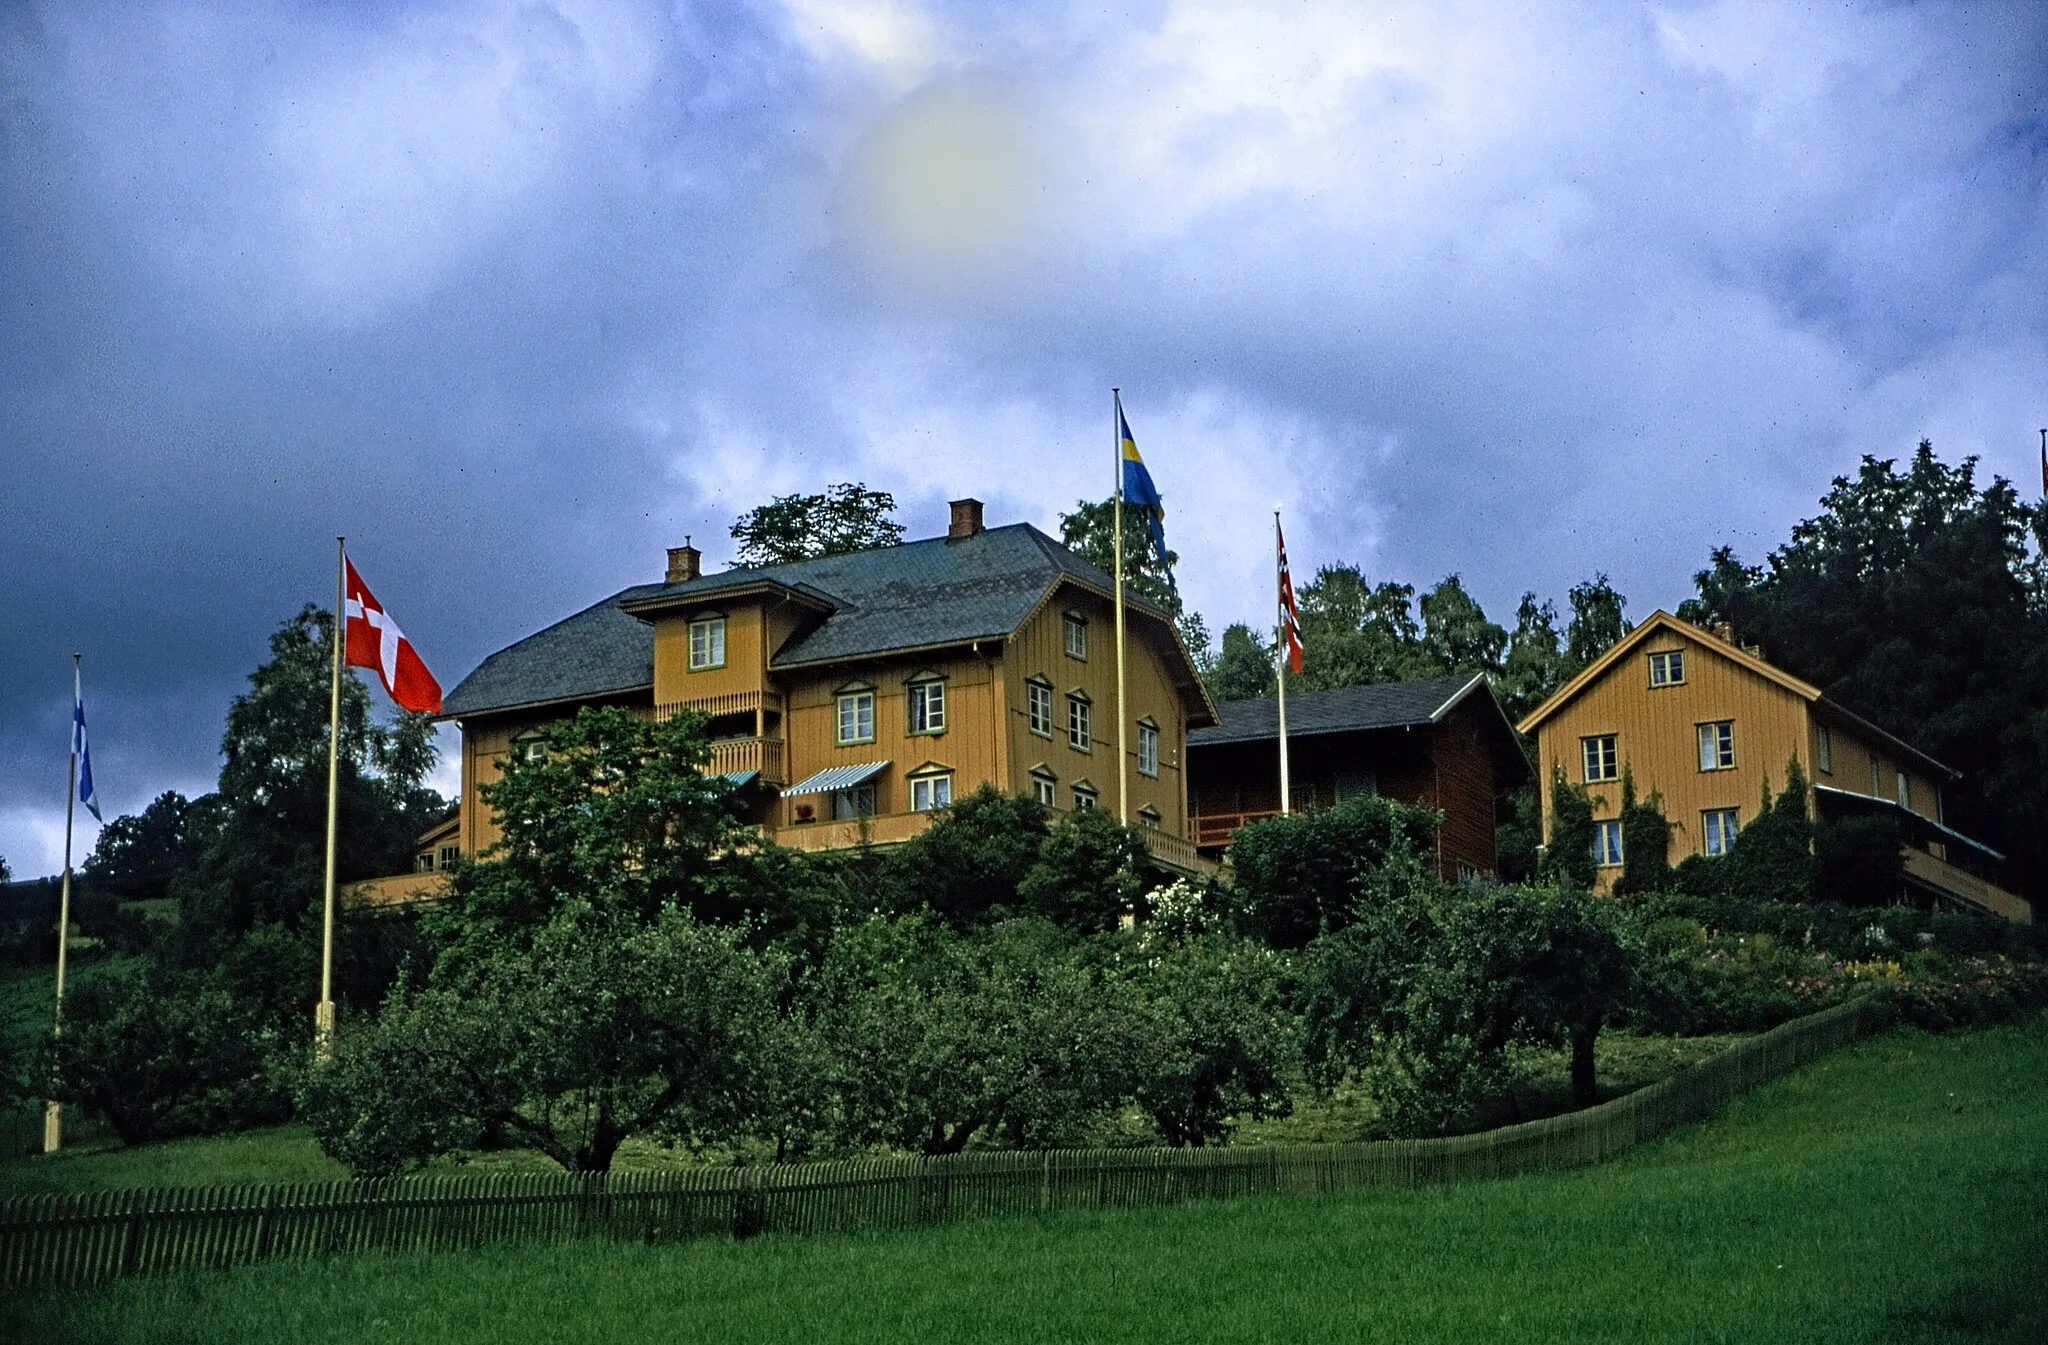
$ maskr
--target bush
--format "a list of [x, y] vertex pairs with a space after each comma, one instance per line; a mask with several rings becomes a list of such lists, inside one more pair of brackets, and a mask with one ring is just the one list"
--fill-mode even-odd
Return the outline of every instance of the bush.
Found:
[[1210, 934], [1156, 948], [1137, 975], [1152, 1012], [1155, 1053], [1141, 1073], [1135, 1096], [1165, 1143], [1176, 1147], [1201, 1146], [1227, 1141], [1238, 1118], [1268, 1118], [1288, 1115], [1292, 1102], [1284, 1081], [1299, 1052], [1299, 1021], [1289, 1007], [1294, 978], [1292, 958], [1248, 941]]
[[1539, 880], [1554, 886], [1590, 891], [1595, 881], [1597, 868], [1592, 848], [1595, 834], [1592, 798], [1584, 788], [1570, 783], [1560, 767], [1553, 777], [1550, 839], [1543, 850], [1538, 869]]
[[1124, 918], [1138, 915], [1145, 895], [1155, 884], [1150, 856], [1140, 830], [1120, 824], [1104, 809], [1085, 809], [1065, 814], [1042, 842], [1037, 858], [1018, 885], [1016, 903], [1019, 913], [1044, 919], [1073, 933], [1092, 933], [1115, 929]]
[[1317, 937], [1345, 929], [1357, 919], [1361, 908], [1400, 894], [1423, 876], [1423, 859], [1434, 846], [1436, 814], [1379, 797], [1355, 797], [1331, 808], [1259, 820], [1237, 832], [1228, 856], [1234, 871], [1234, 894], [1244, 932], [1274, 948], [1301, 949]]
[[1660, 795], [1654, 792], [1645, 800], [1637, 800], [1631, 773], [1625, 770], [1623, 780], [1623, 802], [1620, 817], [1622, 827], [1624, 867], [1613, 889], [1615, 895], [1664, 890], [1670, 883], [1669, 847], [1672, 825], [1662, 812]]
[[984, 785], [942, 813], [925, 831], [894, 851], [887, 861], [887, 880], [893, 889], [895, 910], [928, 910], [958, 930], [973, 929], [1016, 913], [1020, 905], [1019, 888], [1039, 860], [1051, 830], [1048, 809], [1031, 797], [1001, 793], [991, 785]]

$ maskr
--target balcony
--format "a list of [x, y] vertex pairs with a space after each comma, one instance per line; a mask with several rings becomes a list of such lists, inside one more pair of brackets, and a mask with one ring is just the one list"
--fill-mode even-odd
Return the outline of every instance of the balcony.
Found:
[[1279, 809], [1275, 809], [1197, 814], [1191, 820], [1195, 846], [1203, 848], [1222, 848], [1227, 846], [1235, 832], [1252, 822], [1279, 816]]
[[341, 909], [351, 912], [398, 909], [416, 904], [436, 902], [447, 897], [448, 875], [436, 872], [419, 872], [376, 878], [340, 885], [336, 892]]
[[774, 829], [772, 838], [778, 845], [810, 852], [853, 848], [862, 844], [891, 845], [906, 841], [925, 830], [935, 815], [929, 811], [869, 816], [865, 818], [796, 824]]
[[1146, 829], [1142, 833], [1147, 847], [1155, 861], [1166, 867], [1183, 873], [1201, 875], [1213, 875], [1219, 868], [1214, 862], [1197, 854], [1196, 842], [1163, 831]]
[[710, 717], [757, 712], [781, 715], [784, 709], [783, 697], [778, 692], [752, 690], [690, 699], [655, 706], [655, 717], [664, 719], [682, 711], [693, 711]]
[[782, 766], [783, 740], [771, 737], [742, 737], [716, 740], [710, 744], [711, 758], [706, 773], [717, 775], [736, 775], [758, 771], [763, 780], [772, 784], [785, 783]]
[[1981, 911], [2019, 923], [2032, 923], [2032, 907], [2029, 902], [1918, 847], [1906, 846], [1901, 851], [1905, 876], [1908, 882]]

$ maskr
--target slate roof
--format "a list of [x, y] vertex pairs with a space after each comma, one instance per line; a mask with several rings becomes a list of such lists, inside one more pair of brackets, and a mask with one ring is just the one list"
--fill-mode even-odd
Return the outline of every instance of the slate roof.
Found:
[[[782, 669], [1006, 636], [1018, 628], [1056, 581], [1066, 577], [1108, 591], [1113, 579], [1028, 523], [994, 528], [957, 541], [941, 537], [856, 553], [765, 567], [735, 569], [681, 583], [640, 585], [623, 591], [491, 656], [444, 698], [444, 718], [652, 687], [653, 628], [619, 606], [671, 599], [715, 601], [720, 593], [766, 583], [782, 585], [831, 608], [820, 624], [801, 632], [771, 658], [771, 668]], [[1129, 605], [1166, 619], [1156, 608], [1127, 596]]]
[[[1485, 695], [1483, 674], [1465, 674], [1407, 682], [1290, 693], [1288, 700], [1289, 739], [1320, 734], [1418, 726], [1431, 723], [1454, 707], [1469, 691]], [[1278, 739], [1277, 701], [1269, 697], [1218, 703], [1219, 724], [1190, 732], [1190, 748], [1240, 742]]]

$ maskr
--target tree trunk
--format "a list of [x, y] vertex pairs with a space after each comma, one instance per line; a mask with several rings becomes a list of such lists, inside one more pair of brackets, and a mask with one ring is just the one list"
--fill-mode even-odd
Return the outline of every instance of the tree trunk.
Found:
[[1575, 1030], [1572, 1036], [1571, 1065], [1571, 1080], [1574, 1104], [1580, 1107], [1592, 1106], [1597, 1099], [1595, 1047], [1600, 1024], [1596, 1021]]

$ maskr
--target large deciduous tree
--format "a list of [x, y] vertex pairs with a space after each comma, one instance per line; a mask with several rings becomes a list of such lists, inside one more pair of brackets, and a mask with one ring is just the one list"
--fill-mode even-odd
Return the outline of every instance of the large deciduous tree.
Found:
[[741, 566], [765, 566], [898, 545], [905, 529], [892, 518], [897, 504], [890, 492], [870, 490], [860, 483], [840, 483], [817, 494], [796, 493], [777, 498], [746, 513], [733, 523], [730, 535], [740, 543], [735, 559]]

